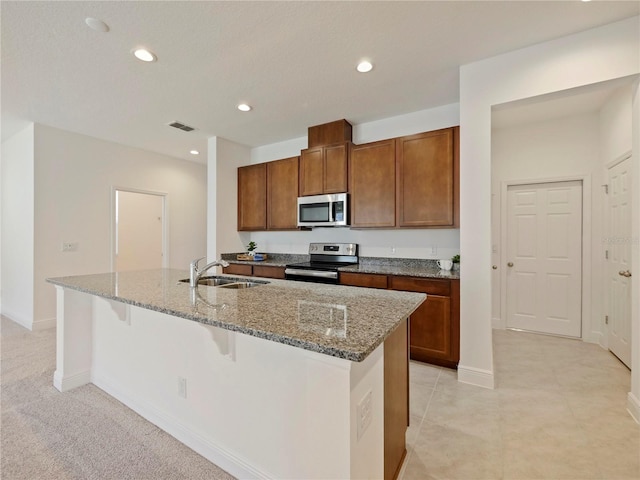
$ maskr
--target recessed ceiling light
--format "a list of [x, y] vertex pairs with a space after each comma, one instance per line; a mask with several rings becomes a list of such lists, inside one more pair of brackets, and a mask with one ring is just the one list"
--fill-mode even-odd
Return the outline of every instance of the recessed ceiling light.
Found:
[[143, 48], [138, 48], [132, 51], [135, 57], [142, 61], [147, 62], [153, 62], [157, 60], [157, 58], [155, 54], [148, 50]]
[[369, 61], [361, 61], [357, 66], [357, 71], [363, 73], [364, 73], [368, 72], [372, 70], [373, 66]]
[[197, 150], [190, 150], [190, 154], [195, 155], [199, 155], [200, 152]]
[[85, 19], [85, 23], [92, 29], [96, 31], [104, 32], [108, 32], [110, 29], [108, 25], [104, 22], [98, 19], [89, 17]]
[[245, 112], [252, 110], [252, 108], [250, 105], [246, 104], [242, 103], [244, 104], [239, 104], [237, 107], [238, 110]]

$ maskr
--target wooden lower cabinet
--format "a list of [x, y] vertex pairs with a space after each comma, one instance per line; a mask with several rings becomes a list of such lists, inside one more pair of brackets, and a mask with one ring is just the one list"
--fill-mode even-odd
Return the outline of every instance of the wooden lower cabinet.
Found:
[[223, 267], [223, 273], [228, 274], [244, 275], [259, 277], [285, 279], [285, 267], [277, 266], [242, 264], [235, 264], [231, 263], [228, 267]]
[[388, 285], [388, 279], [387, 275], [375, 274], [368, 274], [344, 272], [340, 272], [339, 276], [341, 285], [356, 286], [362, 287], [386, 289]]
[[409, 335], [410, 341], [410, 359], [452, 368], [457, 368], [459, 360], [459, 324], [460, 320], [459, 305], [459, 280], [437, 279], [374, 274], [340, 272], [340, 284], [373, 288], [386, 288], [394, 290], [427, 293], [427, 298], [410, 317]]

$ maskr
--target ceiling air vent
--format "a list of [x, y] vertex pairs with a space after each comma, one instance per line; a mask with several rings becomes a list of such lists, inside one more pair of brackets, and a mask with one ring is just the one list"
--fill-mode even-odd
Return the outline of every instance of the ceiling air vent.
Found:
[[189, 126], [177, 121], [175, 121], [171, 123], [170, 122], [169, 126], [188, 132], [195, 130], [195, 128]]

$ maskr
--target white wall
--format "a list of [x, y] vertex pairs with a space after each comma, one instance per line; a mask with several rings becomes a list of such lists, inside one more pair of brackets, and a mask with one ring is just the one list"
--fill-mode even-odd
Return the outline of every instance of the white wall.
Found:
[[34, 284], [33, 280], [34, 248], [34, 154], [34, 125], [32, 124], [2, 143], [1, 177], [2, 181], [2, 232], [3, 236], [1, 245], [2, 313], [17, 322], [25, 326], [30, 326], [33, 318]]
[[[603, 198], [599, 152], [599, 124], [597, 112], [507, 128], [492, 130], [492, 196], [499, 201], [493, 202], [492, 221], [492, 262], [499, 268], [492, 271], [493, 326], [504, 328], [506, 320], [501, 313], [501, 281], [504, 277], [506, 261], [506, 244], [501, 244], [501, 227], [506, 219], [502, 218], [506, 190], [505, 181], [543, 181], [555, 179], [583, 179], [583, 192], [592, 194], [582, 209], [588, 216], [585, 220], [583, 234], [590, 247], [584, 251], [583, 275], [587, 284], [583, 286], [584, 300], [582, 336], [586, 341], [600, 341], [601, 328], [599, 324], [591, 325], [592, 316], [600, 319], [602, 295], [592, 297], [591, 292], [601, 292], [602, 263], [594, 251], [600, 252], [601, 228], [600, 215], [588, 215], [596, 205], [602, 204]], [[625, 126], [630, 131], [630, 123]]]
[[616, 89], [599, 112], [599, 124], [600, 162], [603, 167], [632, 150], [632, 118], [633, 84]]
[[[491, 309], [491, 108], [496, 105], [614, 79], [638, 74], [640, 70], [639, 42], [640, 34], [638, 16], [623, 21], [554, 40], [463, 66], [460, 71], [461, 179], [461, 231], [460, 241], [461, 255], [464, 259], [464, 275], [461, 279], [461, 356], [458, 373], [460, 381], [492, 388], [494, 384]], [[633, 128], [635, 139], [640, 129], [636, 123]]]
[[239, 233], [237, 229], [237, 167], [250, 164], [251, 152], [249, 147], [235, 143], [220, 137], [211, 137], [208, 142], [208, 185], [216, 187], [208, 189], [207, 230], [207, 255], [209, 262], [219, 258], [222, 253], [237, 252], [244, 251], [248, 241], [245, 234]]
[[[32, 284], [33, 298], [18, 298], [5, 288], [3, 306], [9, 314], [15, 300], [27, 315], [23, 323], [29, 328], [41, 328], [53, 325], [56, 312], [54, 287], [44, 281], [48, 277], [106, 272], [111, 270], [111, 243], [112, 187], [167, 193], [167, 207], [169, 267], [187, 269], [190, 260], [206, 250], [206, 166], [161, 155], [41, 125], [35, 125], [31, 142], [33, 146], [32, 163], [35, 167], [10, 184], [24, 194], [24, 202], [8, 205], [3, 200], [4, 216], [2, 264], [8, 274], [3, 275], [5, 285], [21, 285], [26, 282], [16, 280], [20, 271]], [[14, 264], [14, 248], [18, 247], [31, 250], [32, 262], [20, 261], [19, 266]], [[62, 242], [77, 242], [77, 252], [62, 252]], [[31, 221], [24, 222], [20, 213], [31, 204]], [[10, 144], [17, 140], [13, 138], [4, 143]]]
[[[307, 254], [309, 242], [354, 242], [360, 244], [360, 255], [378, 257], [435, 258], [449, 258], [459, 252], [459, 229], [355, 230], [344, 228], [318, 228], [311, 231], [276, 232], [255, 232], [239, 234], [226, 228], [228, 224], [218, 221], [218, 243], [224, 242], [228, 249], [218, 249], [218, 254], [236, 251], [232, 248], [237, 245], [241, 249], [251, 240], [257, 242], [259, 251], [278, 253], [292, 253]], [[454, 104], [353, 126], [353, 143], [359, 144], [454, 126], [459, 124], [458, 104]], [[250, 160], [243, 164], [253, 164], [300, 155], [300, 150], [307, 148], [307, 140], [305, 136], [288, 141], [255, 148], [251, 150]], [[220, 189], [222, 184], [237, 184], [235, 168], [221, 171], [236, 162], [238, 156], [219, 151], [218, 176], [216, 183]], [[233, 208], [238, 208], [235, 193], [233, 197], [235, 202]]]

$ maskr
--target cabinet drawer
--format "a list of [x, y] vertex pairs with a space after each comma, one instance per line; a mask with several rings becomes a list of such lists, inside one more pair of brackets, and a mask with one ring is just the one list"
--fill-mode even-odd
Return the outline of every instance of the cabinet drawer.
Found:
[[228, 274], [234, 274], [252, 276], [252, 265], [244, 264], [231, 264], [223, 269], [223, 273]]
[[386, 289], [388, 283], [386, 275], [374, 274], [366, 274], [356, 273], [340, 272], [340, 284], [345, 285], [365, 287]]
[[426, 279], [427, 278], [391, 276], [389, 284], [390, 282], [389, 288], [395, 290], [419, 292], [435, 295], [449, 296], [451, 291], [450, 280]]
[[272, 266], [256, 265], [253, 268], [253, 276], [260, 277], [270, 278], [285, 279], [285, 267]]

